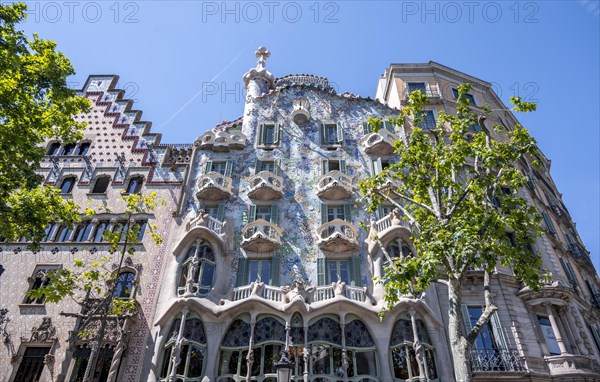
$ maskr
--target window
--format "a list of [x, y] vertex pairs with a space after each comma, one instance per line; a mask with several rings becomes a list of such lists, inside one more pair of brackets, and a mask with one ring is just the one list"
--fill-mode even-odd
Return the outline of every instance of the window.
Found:
[[133, 176], [129, 181], [126, 191], [126, 193], [131, 194], [139, 194], [141, 191], [143, 181], [143, 177], [139, 176]]
[[541, 214], [546, 226], [549, 233], [553, 235], [556, 234], [556, 231], [552, 221], [550, 217], [545, 212], [541, 212]]
[[47, 155], [57, 155], [61, 146], [62, 145], [58, 142], [55, 142], [51, 144], [48, 149]]
[[[185, 341], [179, 342], [178, 339], [180, 336], [179, 330], [181, 329], [181, 318], [177, 318], [172, 325], [164, 347], [159, 372], [160, 381], [170, 381], [170, 375], [175, 374], [175, 380], [180, 381], [199, 381], [202, 377], [205, 364], [205, 356], [207, 347], [205, 330], [202, 321], [197, 317], [188, 318], [185, 321], [183, 331], [181, 338]], [[180, 349], [179, 357], [180, 361], [178, 365], [174, 366], [172, 354], [178, 346]], [[176, 367], [175, 371], [172, 367]]]
[[327, 262], [327, 274], [329, 283], [334, 282], [342, 282], [347, 285], [351, 285], [350, 268], [350, 260], [331, 260]]
[[49, 347], [26, 347], [24, 354], [14, 379], [15, 382], [20, 382], [39, 381], [42, 372], [45, 365], [44, 360], [45, 356], [49, 353], [50, 349]]
[[594, 340], [594, 342], [599, 352], [600, 352], [600, 330], [598, 330], [595, 326], [589, 325], [588, 327], [592, 334], [592, 336]]
[[[279, 360], [281, 351], [284, 349], [286, 336], [285, 324], [275, 317], [265, 316], [258, 319], [254, 327], [254, 333], [252, 354], [254, 361], [250, 371], [253, 380], [268, 382], [275, 382], [277, 377], [275, 365]], [[219, 357], [218, 370], [219, 381], [234, 381], [244, 380], [248, 372], [247, 365], [248, 348], [249, 348], [251, 328], [248, 322], [250, 318], [246, 316], [235, 320], [229, 328], [221, 344], [221, 349]]]
[[109, 185], [111, 178], [107, 176], [103, 176], [98, 178], [97, 179], [92, 190], [93, 195], [94, 194], [105, 194]]
[[248, 260], [248, 275], [247, 284], [256, 281], [261, 281], [267, 284], [271, 285], [271, 260]]
[[432, 110], [424, 110], [421, 115], [422, 119], [418, 125], [421, 129], [426, 130], [431, 130], [435, 129], [436, 125], [436, 121], [434, 113]]
[[468, 129], [469, 131], [477, 133], [477, 132], [481, 132], [483, 131], [483, 127], [478, 123], [477, 122], [470, 125], [469, 125]]
[[[413, 255], [409, 245], [402, 239], [398, 239], [393, 241], [387, 245], [386, 250], [391, 259], [395, 259], [396, 258], [401, 259]], [[389, 264], [389, 260], [385, 259], [384, 264], [387, 265]]]
[[[29, 291], [37, 290], [37, 289], [48, 286], [50, 282], [50, 280], [47, 276], [48, 271], [58, 268], [55, 266], [47, 266], [43, 267], [39, 266], [35, 268], [30, 284]], [[43, 294], [41, 297], [37, 298], [30, 297], [26, 295], [23, 304], [43, 304], [45, 300], [45, 296]]]
[[276, 146], [280, 144], [280, 139], [281, 125], [273, 124], [268, 124], [264, 123], [259, 125], [257, 143], [260, 146]]
[[594, 283], [587, 280], [585, 280], [586, 285], [590, 294], [592, 304], [597, 307], [600, 308], [600, 293], [599, 295], [596, 287]]
[[278, 220], [278, 206], [275, 204], [271, 205], [263, 205], [259, 206], [251, 205], [249, 209], [248, 218], [249, 223], [260, 219], [264, 220], [273, 224], [277, 224]]
[[[114, 353], [114, 347], [107, 344], [99, 348], [98, 357], [95, 367], [92, 370], [92, 381], [97, 382], [107, 381], [111, 363]], [[73, 353], [74, 367], [71, 376], [71, 382], [78, 382], [83, 380], [87, 366], [91, 353], [91, 349], [85, 345], [78, 345]]]
[[74, 144], [66, 144], [65, 146], [64, 144], [62, 151], [61, 150], [61, 155], [73, 155], [76, 145]]
[[539, 325], [550, 355], [560, 355], [561, 353], [555, 334], [550, 321], [548, 317], [538, 316]]
[[332, 221], [336, 219], [342, 219], [340, 220], [350, 221], [351, 215], [351, 207], [349, 204], [343, 205], [330, 205], [322, 204], [321, 206], [322, 220], [322, 224]]
[[135, 229], [137, 233], [137, 239], [138, 243], [142, 243], [143, 239], [147, 225], [147, 221], [143, 220], [144, 221], [139, 221], [135, 222], [133, 227], [131, 227]]
[[559, 258], [559, 260], [561, 264], [569, 282], [574, 289], [577, 289], [578, 285], [579, 285], [577, 279], [576, 275], [569, 261], [565, 259], [561, 258]]
[[[476, 104], [474, 96], [471, 94], [466, 93], [462, 96], [464, 96], [464, 98], [468, 100], [470, 105], [476, 106]], [[455, 99], [458, 99], [459, 95], [458, 89], [454, 88], [452, 88], [452, 91]]]
[[424, 94], [427, 94], [427, 90], [426, 85], [424, 82], [408, 82], [407, 85], [408, 92], [410, 93], [414, 91], [420, 91]]
[[188, 249], [180, 272], [178, 291], [179, 295], [185, 294], [188, 290], [188, 283], [191, 277], [191, 293], [196, 294], [204, 295], [210, 292], [214, 283], [216, 271], [216, 262], [212, 248], [207, 242], [199, 242]]
[[82, 142], [84, 143], [80, 143], [80, 144], [77, 148], [76, 155], [86, 155], [88, 152], [91, 145], [91, 143], [89, 142]]
[[63, 179], [60, 189], [60, 193], [63, 194], [69, 194], [71, 193], [76, 180], [76, 178], [74, 177], [67, 177]]
[[[473, 345], [473, 348], [479, 350], [495, 350], [508, 348], [506, 342], [497, 314], [498, 313], [493, 313], [489, 321], [483, 328], [479, 334]], [[482, 315], [482, 308], [478, 306], [470, 306], [462, 305], [463, 313], [463, 319], [468, 333]]]
[[326, 159], [322, 161], [322, 174], [325, 175], [330, 172], [333, 171], [339, 171], [345, 174], [347, 174], [346, 160], [332, 160]]
[[389, 159], [388, 159], [377, 158], [377, 159], [372, 161], [371, 163], [371, 167], [372, 175], [376, 175], [379, 174], [385, 169], [389, 167], [391, 163]]
[[215, 172], [228, 177], [231, 177], [232, 173], [232, 169], [233, 161], [218, 161], [214, 162], [209, 160], [205, 165], [205, 173], [211, 172]]
[[341, 122], [336, 123], [325, 123], [321, 125], [321, 145], [337, 145], [342, 144], [344, 139], [343, 132], [343, 126]]
[[256, 169], [255, 173], [257, 174], [261, 172], [267, 172], [275, 175], [278, 176], [280, 175], [280, 165], [279, 160], [267, 161], [258, 160], [256, 165]]
[[326, 285], [336, 282], [343, 282], [348, 286], [362, 286], [360, 256], [354, 256], [346, 259], [327, 259], [323, 257], [317, 258], [317, 280], [319, 286]]
[[43, 241], [51, 241], [52, 237], [53, 237], [54, 231], [57, 225], [53, 223], [50, 223], [45, 229], [45, 237]]
[[61, 225], [55, 238], [56, 243], [57, 242], [65, 242], [70, 240], [71, 235], [72, 231], [71, 227], [65, 225]]
[[113, 297], [118, 298], [125, 299], [130, 298], [133, 290], [133, 283], [136, 275], [132, 272], [121, 272], [118, 276], [116, 280], [115, 287], [113, 293]]
[[75, 231], [74, 237], [74, 241], [77, 242], [85, 242], [88, 238], [93, 228], [93, 224], [90, 222], [85, 222], [83, 223], [78, 225]]
[[109, 228], [109, 224], [111, 224], [107, 221], [100, 221], [97, 226], [96, 229], [94, 236], [94, 242], [102, 242], [106, 241], [103, 236], [104, 232]]
[[[390, 348], [389, 354], [393, 377], [397, 380], [403, 380], [410, 381], [419, 380], [419, 370], [418, 363], [414, 347], [415, 339], [411, 319], [401, 319], [396, 322], [392, 331], [389, 348]], [[424, 350], [423, 352], [425, 360], [424, 367], [427, 381], [438, 379], [434, 349], [424, 323], [421, 319], [416, 320], [418, 338]]]
[[[380, 126], [380, 128], [386, 129], [387, 130], [391, 132], [395, 132], [395, 125], [392, 123], [388, 121], [384, 120]], [[363, 132], [364, 134], [368, 134], [372, 132], [372, 129], [368, 122], [363, 122]]]

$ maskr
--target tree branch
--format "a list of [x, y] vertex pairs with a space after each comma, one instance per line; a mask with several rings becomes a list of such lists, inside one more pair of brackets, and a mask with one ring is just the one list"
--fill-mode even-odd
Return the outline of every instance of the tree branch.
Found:
[[493, 304], [492, 299], [490, 288], [490, 277], [489, 272], [485, 269], [484, 276], [484, 296], [485, 306], [480, 317], [472, 328], [467, 337], [468, 344], [473, 344], [475, 340], [484, 327], [489, 321], [493, 313], [498, 309], [496, 305]]

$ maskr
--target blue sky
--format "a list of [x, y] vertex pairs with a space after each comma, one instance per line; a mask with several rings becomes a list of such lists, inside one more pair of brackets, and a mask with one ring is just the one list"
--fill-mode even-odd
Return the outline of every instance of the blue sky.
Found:
[[598, 270], [600, 263], [600, 136], [600, 1], [458, 1], [454, 2], [420, 1], [317, 1], [279, 2], [163, 1], [29, 2], [29, 18], [22, 26], [28, 33], [37, 32], [43, 37], [54, 40], [75, 66], [78, 74], [71, 79], [71, 85], [79, 89], [89, 74], [119, 74], [121, 85], [157, 131], [163, 133], [163, 142], [176, 143], [190, 142], [220, 121], [235, 119], [243, 114], [243, 73], [255, 65], [254, 50], [263, 44], [273, 53], [266, 66], [276, 76], [297, 73], [308, 73], [327, 77], [339, 91], [374, 97], [378, 78], [390, 63], [435, 61], [493, 83], [498, 94], [507, 103], [510, 96], [516, 94], [539, 103], [538, 112], [519, 118], [537, 139], [542, 150], [552, 161], [552, 175]]

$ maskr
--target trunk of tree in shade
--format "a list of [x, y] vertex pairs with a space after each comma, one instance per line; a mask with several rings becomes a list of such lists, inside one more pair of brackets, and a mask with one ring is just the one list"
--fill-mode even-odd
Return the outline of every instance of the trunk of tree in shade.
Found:
[[455, 280], [449, 280], [448, 290], [449, 296], [449, 306], [448, 311], [449, 317], [448, 332], [450, 347], [456, 382], [467, 382], [471, 381], [470, 357], [469, 352], [471, 345], [468, 343], [463, 325], [463, 320], [461, 308], [460, 283]]

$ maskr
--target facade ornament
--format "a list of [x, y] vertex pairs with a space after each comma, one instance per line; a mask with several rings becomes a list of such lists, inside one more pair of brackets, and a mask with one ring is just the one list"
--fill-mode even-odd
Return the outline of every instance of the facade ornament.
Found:
[[37, 327], [33, 327], [31, 337], [29, 341], [30, 342], [38, 343], [51, 342], [56, 340], [56, 328], [52, 324], [51, 318], [47, 316], [43, 318], [42, 323]]

